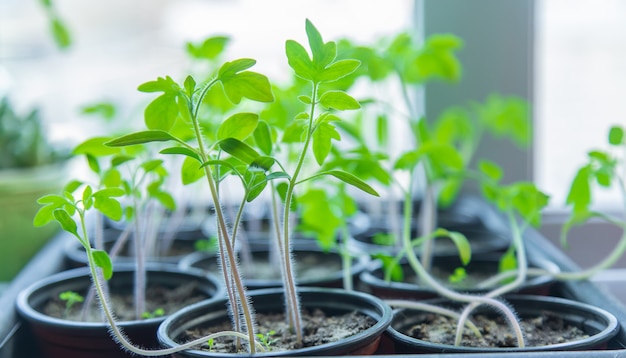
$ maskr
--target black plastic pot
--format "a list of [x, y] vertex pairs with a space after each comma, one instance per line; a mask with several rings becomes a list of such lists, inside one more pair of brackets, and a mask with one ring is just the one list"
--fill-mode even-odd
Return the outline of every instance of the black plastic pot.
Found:
[[[382, 335], [391, 322], [392, 314], [391, 308], [380, 299], [360, 292], [338, 289], [305, 287], [299, 290], [302, 307], [309, 310], [320, 309], [327, 314], [342, 314], [356, 311], [373, 318], [376, 322], [373, 326], [361, 332], [342, 340], [313, 347], [309, 347], [287, 351], [258, 353], [258, 356], [303, 356], [332, 355], [336, 356], [347, 355], [366, 355], [374, 353], [377, 349]], [[230, 320], [225, 308], [226, 300], [201, 302], [183, 309], [172, 315], [162, 323], [158, 331], [158, 338], [164, 347], [175, 347], [179, 345], [176, 341], [186, 330]], [[250, 291], [250, 297], [256, 312], [261, 313], [283, 312], [284, 294], [282, 289], [267, 289]], [[197, 350], [185, 350], [172, 356], [175, 357], [232, 357], [238, 355]]]
[[[75, 357], [130, 357], [113, 340], [109, 334], [108, 324], [103, 322], [79, 322], [66, 320], [49, 316], [42, 313], [43, 306], [52, 298], [65, 291], [85, 292], [91, 284], [88, 268], [78, 268], [59, 273], [36, 282], [21, 291], [16, 300], [16, 310], [32, 332], [32, 344], [38, 345], [42, 356], [51, 358], [60, 357], [68, 358]], [[197, 292], [214, 299], [223, 297], [223, 288], [217, 279], [199, 272], [182, 272], [172, 265], [163, 265], [159, 267], [149, 266], [148, 271], [148, 283], [172, 287], [191, 281], [198, 282]], [[156, 336], [156, 329], [167, 316], [119, 323], [132, 342], [145, 347], [158, 347]], [[115, 270], [113, 277], [109, 282], [111, 292], [118, 290], [129, 290], [133, 283], [134, 271], [128, 267], [120, 267]]]
[[[586, 333], [587, 337], [573, 341], [543, 346], [538, 346], [495, 348], [468, 347], [434, 343], [414, 338], [403, 333], [406, 328], [415, 324], [415, 318], [420, 311], [405, 309], [395, 311], [393, 321], [387, 333], [393, 342], [396, 354], [452, 353], [495, 353], [516, 352], [594, 350], [607, 348], [607, 344], [620, 330], [617, 318], [609, 312], [594, 306], [571, 300], [556, 297], [525, 295], [512, 295], [505, 298], [520, 317], [532, 317], [540, 315], [543, 311], [548, 311], [563, 319], [564, 323], [577, 327]], [[428, 302], [454, 309], [462, 307], [462, 304], [436, 299]], [[496, 317], [500, 314], [490, 308], [480, 307], [474, 312]]]
[[[156, 254], [147, 257], [147, 261], [153, 263], [176, 264], [185, 256], [196, 251], [196, 242], [200, 240], [207, 240], [200, 230], [178, 233], [169, 242], [157, 239], [155, 250]], [[66, 242], [65, 251], [66, 263], [68, 267], [73, 268], [82, 267], [87, 265], [87, 259], [83, 246], [76, 240]], [[113, 264], [132, 264], [136, 259], [131, 255], [133, 246], [132, 235], [125, 243], [120, 250], [120, 254], [113, 258]], [[118, 228], [107, 228], [104, 233], [104, 244], [106, 252], [110, 252], [121, 232]]]
[[[384, 271], [380, 262], [375, 262], [359, 275], [359, 289], [385, 299], [401, 299], [418, 300], [438, 297], [437, 293], [432, 289], [416, 282], [414, 272], [407, 261], [403, 261], [401, 265], [405, 280], [401, 282], [391, 281], [386, 281], [384, 277]], [[485, 255], [476, 255], [465, 268], [469, 279], [473, 281], [472, 276], [476, 275], [478, 280], [485, 279], [498, 272], [499, 260], [500, 256], [491, 254]], [[529, 277], [527, 281], [515, 292], [525, 294], [548, 295], [555, 281], [550, 275]], [[433, 270], [439, 270], [440, 281], [445, 283], [445, 278], [452, 274], [455, 268], [462, 266], [459, 258], [454, 256], [434, 257], [433, 264]], [[528, 266], [542, 269], [556, 273], [560, 271], [557, 265], [545, 259], [536, 259]], [[485, 293], [489, 290], [469, 286], [461, 288], [454, 287], [464, 292], [476, 294]]]
[[[343, 288], [342, 256], [336, 251], [326, 252], [320, 249], [314, 241], [302, 239], [296, 241], [293, 245], [293, 254], [296, 266], [296, 276], [298, 280], [298, 285], [302, 287], [326, 287]], [[269, 249], [267, 244], [261, 245], [253, 243], [251, 243], [252, 266], [248, 267], [240, 260], [245, 284], [249, 290], [278, 287], [282, 287], [283, 283], [280, 277], [280, 270], [271, 270]], [[204, 252], [195, 252], [181, 259], [179, 266], [182, 270], [193, 269], [199, 269], [205, 272], [219, 274], [217, 255]], [[351, 274], [354, 283], [366, 268], [369, 261], [368, 257], [363, 255], [352, 259]], [[267, 270], [274, 277], [263, 277], [258, 274]]]

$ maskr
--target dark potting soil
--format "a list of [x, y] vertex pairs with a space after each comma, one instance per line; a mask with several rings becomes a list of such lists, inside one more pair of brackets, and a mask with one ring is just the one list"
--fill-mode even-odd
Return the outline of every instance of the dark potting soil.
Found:
[[[524, 337], [526, 346], [530, 347], [550, 345], [578, 340], [589, 336], [579, 328], [566, 323], [562, 318], [549, 311], [543, 311], [540, 316], [526, 317], [521, 317], [520, 322]], [[418, 314], [406, 316], [405, 322], [394, 326], [403, 328], [398, 331], [415, 338], [433, 343], [453, 345], [456, 333], [456, 320], [439, 315], [427, 313], [418, 313]], [[478, 314], [473, 316], [472, 321], [478, 328], [482, 335], [482, 340], [465, 328], [461, 345], [473, 347], [517, 347], [517, 340], [505, 318], [499, 316], [495, 317]]]
[[[261, 341], [267, 351], [276, 352], [316, 346], [337, 341], [356, 334], [374, 325], [375, 321], [369, 317], [356, 312], [352, 312], [340, 315], [327, 315], [321, 310], [317, 309], [311, 312], [302, 311], [303, 331], [303, 347], [297, 347], [296, 336], [290, 330], [283, 313], [256, 314], [257, 326], [257, 335], [264, 337]], [[188, 330], [184, 336], [175, 339], [179, 342], [185, 342], [200, 338], [212, 333], [233, 330], [230, 321], [208, 327], [200, 327]], [[199, 348], [208, 351], [234, 353], [238, 352], [235, 341], [232, 337], [221, 337], [215, 339], [211, 348], [206, 345]], [[238, 351], [245, 354], [248, 348], [244, 347]]]
[[[164, 315], [172, 313], [184, 307], [193, 303], [198, 302], [209, 297], [205, 294], [197, 290], [198, 283], [194, 282], [189, 282], [173, 288], [159, 285], [149, 285], [146, 292], [146, 307], [145, 312], [152, 313], [162, 309]], [[83, 316], [83, 303], [76, 303], [66, 310], [66, 302], [60, 299], [57, 294], [45, 304], [42, 312], [47, 315], [68, 320], [88, 322], [103, 322], [103, 315], [96, 297], [92, 301], [91, 308], [86, 312], [86, 316]], [[122, 292], [112, 292], [110, 296], [111, 306], [116, 316], [119, 321], [127, 321], [136, 320], [134, 308], [134, 296], [132, 292], [128, 291]], [[84, 298], [88, 292], [79, 292]]]

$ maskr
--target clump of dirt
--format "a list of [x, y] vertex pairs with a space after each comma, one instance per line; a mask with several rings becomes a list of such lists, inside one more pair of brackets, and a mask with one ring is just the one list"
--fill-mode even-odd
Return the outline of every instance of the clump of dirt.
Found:
[[[339, 315], [327, 315], [320, 308], [310, 312], [306, 310], [302, 312], [303, 328], [303, 345], [299, 347], [296, 341], [296, 336], [290, 330], [283, 313], [256, 314], [258, 326], [256, 335], [262, 337], [259, 341], [264, 345], [266, 350], [274, 352], [291, 350], [299, 348], [316, 346], [340, 340], [354, 335], [373, 326], [375, 322], [372, 318], [357, 312], [351, 312]], [[214, 325], [195, 328], [186, 332], [184, 336], [175, 339], [180, 342], [186, 342], [203, 337], [209, 334], [233, 329], [229, 321]], [[198, 348], [207, 351], [231, 353], [247, 353], [247, 347], [237, 347], [232, 337], [221, 337], [214, 340], [211, 347], [205, 346]]]
[[[573, 341], [589, 337], [586, 333], [579, 328], [566, 322], [555, 313], [548, 311], [543, 311], [541, 315], [529, 317], [520, 317], [520, 324], [524, 335], [526, 346], [532, 347], [537, 346], [544, 346]], [[409, 336], [432, 343], [453, 345], [456, 333], [456, 320], [451, 318], [429, 313], [423, 313], [411, 314], [405, 311], [400, 321], [396, 321], [393, 325], [396, 330]], [[490, 316], [480, 314], [473, 316], [472, 321], [479, 329], [482, 335], [482, 340], [465, 328], [461, 345], [472, 347], [517, 347], [517, 341], [514, 334], [505, 318], [500, 316]]]
[[[146, 292], [146, 312], [152, 314], [162, 310], [162, 314], [165, 315], [172, 313], [190, 304], [209, 298], [206, 294], [198, 290], [198, 282], [189, 282], [175, 287], [167, 287], [160, 285], [149, 285]], [[58, 293], [44, 305], [42, 312], [49, 316], [68, 320], [86, 322], [103, 322], [104, 320], [97, 298], [91, 301], [92, 305], [83, 315], [83, 303], [77, 303], [72, 305], [70, 309], [66, 309], [66, 302], [60, 299]], [[134, 305], [134, 295], [130, 290], [114, 291], [110, 295], [110, 302], [114, 312], [119, 321], [125, 321], [136, 320]], [[85, 297], [88, 292], [77, 292]]]

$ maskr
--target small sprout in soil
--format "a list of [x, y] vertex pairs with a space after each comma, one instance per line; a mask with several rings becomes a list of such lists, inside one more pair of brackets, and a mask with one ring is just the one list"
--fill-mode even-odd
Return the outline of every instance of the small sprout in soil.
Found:
[[277, 333], [273, 330], [270, 330], [270, 331], [264, 334], [260, 333], [255, 334], [262, 344], [267, 350], [271, 350], [271, 345], [272, 345], [279, 340], [276, 338], [272, 339], [272, 337]]
[[151, 312], [144, 312], [141, 317], [144, 319], [149, 319], [153, 318], [160, 317], [164, 316], [165, 312], [163, 308], [158, 308]]
[[66, 317], [69, 313], [70, 309], [77, 303], [83, 302], [84, 300], [83, 296], [76, 292], [72, 291], [66, 291], [59, 294], [59, 299], [60, 299], [66, 303], [66, 304], [63, 316]]
[[465, 269], [462, 267], [457, 267], [454, 271], [449, 277], [448, 279], [450, 283], [460, 283], [464, 281], [467, 277], [467, 273]]
[[213, 338], [209, 338], [211, 339], [208, 339], [207, 343], [209, 352], [212, 351], [215, 343], [215, 339]]

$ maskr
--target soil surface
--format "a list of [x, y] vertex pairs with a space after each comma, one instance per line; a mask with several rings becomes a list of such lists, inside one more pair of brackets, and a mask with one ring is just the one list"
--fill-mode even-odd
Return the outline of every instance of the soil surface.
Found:
[[[540, 316], [526, 317], [521, 317], [520, 322], [524, 335], [526, 346], [532, 347], [549, 345], [578, 340], [589, 336], [579, 328], [565, 322], [562, 318], [551, 312], [545, 310]], [[404, 322], [394, 323], [393, 326], [400, 332], [418, 339], [439, 344], [453, 345], [456, 332], [456, 320], [435, 314], [425, 313], [419, 313], [414, 315], [404, 315]], [[462, 345], [473, 347], [517, 347], [517, 341], [504, 317], [490, 317], [480, 314], [474, 316], [472, 320], [479, 329], [483, 337], [479, 339], [466, 328], [463, 336]]]
[[[375, 321], [369, 317], [355, 312], [329, 316], [322, 311], [318, 309], [311, 312], [303, 311], [302, 317], [304, 334], [302, 347], [297, 346], [295, 335], [291, 333], [283, 313], [269, 314], [256, 314], [257, 324], [257, 336], [265, 337], [260, 340], [267, 350], [275, 352], [315, 346], [340, 340], [358, 333], [374, 325]], [[233, 330], [230, 322], [223, 323], [208, 327], [199, 327], [187, 331], [185, 336], [177, 338], [176, 341], [183, 342], [190, 341], [220, 331]], [[247, 353], [247, 348], [237, 349], [232, 338], [228, 337], [216, 338], [212, 347], [204, 346], [198, 349], [217, 352], [239, 353]]]
[[[209, 297], [205, 294], [197, 290], [197, 282], [190, 282], [173, 288], [156, 285], [149, 286], [146, 293], [146, 312], [152, 313], [158, 310], [163, 310], [163, 315], [167, 315], [193, 303], [198, 302]], [[66, 302], [61, 300], [57, 294], [47, 302], [43, 309], [43, 313], [50, 316], [74, 321], [95, 322], [103, 322], [103, 316], [97, 299], [93, 300], [90, 309], [86, 311], [86, 315], [83, 314], [83, 303], [76, 303], [66, 310]], [[134, 308], [134, 295], [129, 291], [124, 292], [112, 292], [110, 298], [112, 308], [116, 316], [119, 321], [125, 321], [136, 320]], [[84, 298], [88, 292], [79, 292]]]

